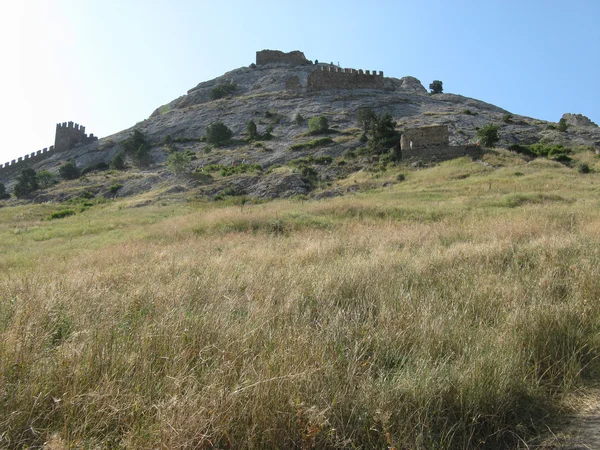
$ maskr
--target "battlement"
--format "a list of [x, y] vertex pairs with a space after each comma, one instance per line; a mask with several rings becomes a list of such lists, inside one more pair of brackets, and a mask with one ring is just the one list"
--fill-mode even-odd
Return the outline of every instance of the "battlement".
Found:
[[42, 149], [14, 160], [5, 163], [0, 165], [0, 179], [13, 176], [14, 174], [27, 167], [31, 164], [45, 159], [52, 155], [55, 151], [54, 146], [50, 146], [50, 147]]
[[56, 129], [55, 142], [54, 146], [57, 152], [60, 152], [72, 149], [79, 144], [87, 144], [98, 139], [92, 133], [88, 136], [85, 132], [86, 127], [70, 121], [57, 124]]
[[62, 123], [56, 125], [55, 145], [37, 151], [19, 158], [0, 165], [0, 181], [11, 178], [23, 169], [34, 163], [38, 162], [47, 158], [58, 152], [69, 150], [79, 145], [86, 145], [99, 139], [91, 133], [89, 136], [85, 133], [85, 127], [71, 121]]
[[308, 75], [307, 86], [307, 90], [342, 89], [381, 89], [384, 85], [384, 76], [383, 71], [369, 70], [346, 68], [330, 65], [320, 65]]

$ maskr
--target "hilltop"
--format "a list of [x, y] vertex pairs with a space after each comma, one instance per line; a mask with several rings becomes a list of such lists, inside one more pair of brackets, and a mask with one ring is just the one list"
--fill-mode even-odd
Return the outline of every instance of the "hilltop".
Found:
[[[337, 187], [338, 181], [363, 170], [377, 168], [381, 154], [369, 152], [357, 122], [359, 109], [370, 108], [377, 114], [392, 114], [398, 137], [407, 130], [434, 125], [448, 126], [448, 147], [472, 146], [478, 141], [477, 130], [491, 123], [500, 125], [498, 147], [522, 146], [540, 143], [551, 146], [559, 144], [568, 148], [586, 148], [593, 151], [600, 148], [600, 128], [580, 115], [566, 115], [569, 126], [565, 132], [558, 131], [556, 124], [517, 115], [482, 101], [450, 93], [430, 94], [417, 78], [406, 76], [401, 78], [387, 77], [381, 71], [341, 68], [333, 64], [307, 60], [301, 52], [257, 51], [256, 63], [230, 71], [212, 80], [200, 83], [182, 96], [156, 109], [149, 118], [111, 136], [78, 141], [75, 146], [5, 168], [0, 168], [0, 179], [11, 191], [22, 167], [55, 172], [70, 159], [89, 174], [85, 179], [40, 190], [31, 196], [34, 201], [65, 200], [78, 194], [78, 187], [97, 196], [127, 196], [151, 190], [163, 191], [172, 188], [189, 191], [191, 195], [213, 198], [229, 192], [256, 198], [273, 198], [300, 195], [318, 196], [324, 191], [333, 191], [337, 195], [346, 191]], [[122, 152], [124, 143], [134, 130], [141, 132], [149, 144], [152, 163], [141, 170], [132, 169], [109, 176], [94, 177], [99, 168], [105, 168], [118, 153]], [[196, 173], [187, 177], [175, 177], [166, 170], [165, 162], [172, 152], [183, 152], [193, 159], [189, 172]], [[231, 142], [220, 147], [205, 142], [208, 125], [218, 121], [224, 123], [234, 133]], [[464, 155], [465, 151], [442, 155], [412, 154], [410, 158], [403, 157], [398, 163], [426, 166], [451, 157]], [[205, 167], [229, 167], [242, 164], [254, 167], [248, 173], [222, 177], [202, 172]], [[318, 116], [327, 117], [329, 130], [316, 137], [308, 135], [308, 120]], [[270, 139], [247, 141], [247, 123], [253, 119], [259, 135], [270, 134]], [[310, 178], [298, 168], [298, 160], [310, 170]], [[215, 98], [215, 91], [226, 88], [222, 98]], [[109, 189], [116, 184], [123, 186], [116, 194]], [[316, 158], [325, 164], [310, 163]]]

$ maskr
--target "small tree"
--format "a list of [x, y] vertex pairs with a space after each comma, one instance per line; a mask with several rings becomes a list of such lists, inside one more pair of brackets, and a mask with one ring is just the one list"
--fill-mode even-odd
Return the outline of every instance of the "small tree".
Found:
[[566, 119], [562, 118], [561, 118], [558, 123], [557, 129], [561, 132], [566, 132], [568, 125]]
[[386, 113], [385, 115], [377, 115], [372, 118], [368, 138], [368, 146], [371, 152], [376, 153], [380, 153], [391, 148], [399, 145], [398, 133], [395, 130], [395, 123], [390, 113]]
[[322, 116], [318, 116], [312, 117], [309, 121], [309, 132], [312, 134], [318, 134], [325, 133], [329, 130], [329, 126], [328, 121], [326, 117], [321, 115]]
[[10, 193], [9, 195], [6, 191], [5, 185], [1, 182], [0, 183], [0, 200], [10, 198]]
[[77, 179], [80, 175], [80, 170], [76, 166], [76, 164], [72, 161], [68, 161], [59, 168], [59, 173], [62, 178], [66, 180]]
[[146, 167], [151, 163], [150, 145], [142, 132], [136, 129], [122, 144], [124, 151], [131, 156], [136, 166], [141, 168]]
[[27, 168], [29, 169], [23, 169], [20, 176], [18, 177], [18, 181], [14, 188], [14, 193], [17, 198], [26, 198], [39, 187], [35, 170]]
[[114, 170], [122, 170], [126, 169], [125, 159], [123, 153], [124, 152], [118, 152], [111, 161], [110, 164], [110, 168]]
[[167, 160], [167, 169], [174, 174], [179, 175], [189, 172], [191, 163], [191, 156], [185, 153], [181, 152], [173, 152]]
[[58, 182], [58, 177], [53, 173], [47, 170], [42, 170], [37, 173], [37, 178], [40, 189], [45, 189], [52, 186]]
[[297, 125], [302, 125], [304, 123], [304, 119], [300, 113], [297, 113], [295, 117], [295, 121]]
[[225, 125], [221, 122], [212, 122], [207, 128], [207, 133], [206, 137], [208, 143], [217, 145], [221, 145], [226, 143], [230, 140], [234, 133]]
[[210, 95], [211, 100], [215, 100], [227, 96], [231, 94], [237, 90], [237, 85], [234, 83], [229, 82], [229, 83], [220, 84], [211, 90]]
[[247, 130], [248, 138], [252, 140], [256, 139], [258, 136], [257, 127], [254, 121], [250, 120], [247, 125]]
[[484, 147], [490, 148], [494, 146], [499, 140], [499, 132], [498, 134], [499, 129], [498, 125], [492, 124], [490, 123], [481, 128], [477, 131], [477, 135], [481, 142]]
[[377, 116], [371, 108], [365, 107], [367, 108], [360, 108], [357, 113], [356, 119], [359, 126], [365, 134], [369, 131], [372, 120]]
[[433, 94], [438, 94], [443, 92], [443, 82], [439, 80], [434, 80], [431, 84], [430, 82], [429, 88]]

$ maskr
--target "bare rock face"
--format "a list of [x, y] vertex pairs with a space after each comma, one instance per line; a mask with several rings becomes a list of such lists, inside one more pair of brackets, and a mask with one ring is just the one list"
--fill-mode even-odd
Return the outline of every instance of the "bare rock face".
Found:
[[417, 93], [427, 93], [427, 90], [425, 88], [417, 78], [411, 76], [407, 76], [400, 79], [401, 89], [408, 91], [411, 91]]
[[562, 115], [562, 119], [565, 119], [568, 125], [573, 126], [594, 127], [598, 127], [598, 125], [590, 120], [589, 118], [581, 114], [576, 114], [566, 113]]

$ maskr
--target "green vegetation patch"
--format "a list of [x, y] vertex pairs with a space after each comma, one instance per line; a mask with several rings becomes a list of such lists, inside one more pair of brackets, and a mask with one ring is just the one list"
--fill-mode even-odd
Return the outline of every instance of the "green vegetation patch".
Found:
[[557, 202], [562, 203], [571, 203], [575, 200], [563, 197], [559, 195], [555, 195], [539, 193], [518, 193], [514, 194], [510, 194], [503, 197], [500, 202], [500, 206], [505, 206], [511, 208], [517, 207], [529, 204], [540, 204]]
[[306, 149], [310, 149], [325, 146], [333, 143], [334, 141], [329, 137], [325, 137], [301, 143], [293, 144], [288, 148], [292, 151], [296, 151]]
[[52, 220], [59, 219], [75, 215], [75, 211], [71, 209], [65, 209], [52, 213], [49, 217], [48, 215], [47, 220]]
[[221, 176], [230, 176], [236, 174], [241, 174], [249, 172], [261, 172], [263, 169], [261, 165], [257, 164], [246, 164], [242, 163], [236, 165], [228, 166], [220, 164], [211, 164], [204, 167], [203, 170], [205, 172], [220, 172]]

